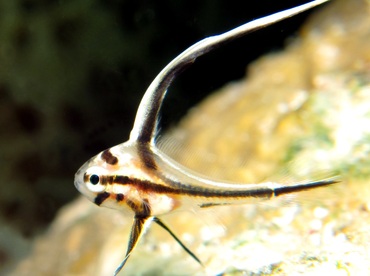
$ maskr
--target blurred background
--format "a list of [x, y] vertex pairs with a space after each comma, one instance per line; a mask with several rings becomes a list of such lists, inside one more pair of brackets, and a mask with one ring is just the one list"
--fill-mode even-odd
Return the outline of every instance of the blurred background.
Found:
[[[226, 31], [250, 20], [307, 2], [294, 0], [288, 1], [261, 0], [257, 1], [229, 1], [223, 0], [187, 1], [67, 0], [0, 0], [0, 192], [0, 268], [5, 266], [12, 260], [27, 254], [32, 238], [43, 233], [56, 214], [59, 208], [79, 196], [73, 185], [74, 174], [83, 163], [102, 150], [127, 140], [139, 102], [146, 89], [159, 71], [178, 54], [189, 46], [205, 37]], [[280, 49], [289, 37], [293, 36], [310, 12], [307, 12], [240, 39], [200, 59], [178, 79], [168, 93], [162, 112], [162, 132], [171, 127], [193, 106], [213, 91], [231, 81], [241, 79], [245, 74], [247, 64], [262, 54]]]

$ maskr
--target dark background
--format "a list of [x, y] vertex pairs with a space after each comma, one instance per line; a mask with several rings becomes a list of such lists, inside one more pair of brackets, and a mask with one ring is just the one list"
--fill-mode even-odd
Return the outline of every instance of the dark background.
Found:
[[[78, 196], [73, 184], [74, 174], [83, 163], [102, 150], [127, 140], [140, 99], [154, 77], [173, 58], [192, 44], [207, 36], [221, 33], [251, 20], [307, 2], [294, 0], [288, 1], [265, 0], [253, 1], [208, 0], [200, 1], [179, 0], [175, 1], [78, 0], [68, 1], [34, 0], [11, 1], [1, 0], [0, 5], [0, 43], [0, 112], [1, 188], [0, 203], [2, 220], [24, 236], [31, 237], [43, 231], [55, 215], [59, 208]], [[261, 55], [281, 49], [288, 38], [294, 35], [309, 13], [306, 12], [240, 39], [200, 59], [179, 78], [169, 90], [162, 112], [162, 124], [163, 130], [174, 125], [189, 109], [216, 89], [229, 82], [243, 78], [248, 64]], [[15, 19], [9, 19], [10, 13]]]

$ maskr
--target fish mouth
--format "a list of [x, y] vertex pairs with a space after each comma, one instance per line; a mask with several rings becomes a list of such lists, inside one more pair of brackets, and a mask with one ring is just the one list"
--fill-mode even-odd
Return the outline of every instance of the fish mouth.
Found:
[[88, 164], [85, 163], [80, 169], [76, 172], [74, 180], [74, 184], [75, 188], [79, 191], [79, 193], [86, 197], [90, 200], [93, 200], [96, 196], [96, 194], [88, 189], [85, 182], [84, 177]]
[[78, 191], [82, 193], [83, 191], [82, 192], [83, 180], [84, 182], [83, 175], [85, 173], [83, 173], [86, 166], [85, 165], [85, 164], [76, 172], [74, 180], [74, 185]]
[[75, 179], [74, 181], [74, 185], [77, 190], [80, 191], [80, 186], [79, 182]]
[[75, 175], [74, 184], [75, 188], [79, 191], [79, 193], [88, 198], [90, 198], [94, 196], [95, 195], [91, 195], [91, 193], [86, 187], [84, 182], [83, 181], [83, 175], [84, 174], [80, 173], [80, 169]]
[[75, 175], [74, 184], [75, 188], [81, 193], [82, 191], [81, 187], [82, 185], [80, 178], [81, 180], [81, 175], [80, 175], [76, 173]]

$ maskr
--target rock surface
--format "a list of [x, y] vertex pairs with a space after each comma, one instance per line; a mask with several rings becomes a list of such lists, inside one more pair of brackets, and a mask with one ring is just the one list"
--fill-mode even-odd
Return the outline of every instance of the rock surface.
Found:
[[[284, 52], [267, 55], [250, 66], [246, 79], [229, 85], [217, 92], [191, 111], [182, 122], [165, 137], [161, 145], [174, 159], [198, 172], [218, 178], [242, 182], [259, 182], [265, 179], [292, 181], [341, 174], [343, 181], [335, 187], [319, 190], [268, 204], [254, 204], [242, 206], [214, 208], [203, 214], [177, 213], [162, 218], [195, 253], [204, 263], [205, 269], [199, 266], [161, 229], [153, 225], [137, 247], [121, 275], [214, 275], [224, 273], [228, 275], [254, 274], [261, 275], [367, 275], [370, 269], [369, 247], [370, 195], [370, 58], [370, 2], [363, 0], [343, 0], [333, 2], [311, 19], [302, 30], [300, 39], [292, 42]], [[19, 264], [12, 275], [111, 275], [125, 253], [131, 220], [114, 211], [96, 207], [85, 199], [81, 198], [63, 209], [47, 233], [36, 240], [32, 253]]]

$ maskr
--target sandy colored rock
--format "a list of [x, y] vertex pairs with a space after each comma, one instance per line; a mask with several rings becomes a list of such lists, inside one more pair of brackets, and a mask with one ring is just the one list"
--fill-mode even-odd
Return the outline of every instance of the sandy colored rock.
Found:
[[[203, 174], [234, 181], [257, 182], [266, 179], [300, 180], [341, 173], [343, 182], [335, 187], [297, 196], [290, 204], [284, 204], [291, 199], [266, 204], [213, 208], [204, 214], [176, 213], [162, 218], [204, 262], [205, 268], [199, 267], [163, 230], [154, 225], [139, 244], [121, 275], [214, 275], [224, 273], [231, 275], [251, 274], [266, 275], [367, 275], [370, 269], [369, 235], [370, 161], [370, 2], [363, 0], [334, 1], [303, 27], [300, 40], [292, 41], [285, 51], [265, 56], [250, 66], [246, 79], [229, 85], [217, 92], [191, 111], [178, 127], [172, 131], [161, 146], [181, 163]], [[131, 220], [114, 211], [96, 207], [85, 199], [81, 198], [63, 209], [47, 234], [36, 240], [33, 253], [19, 264], [12, 275], [110, 275], [124, 256]], [[225, 228], [215, 224], [214, 220], [220, 220]]]

